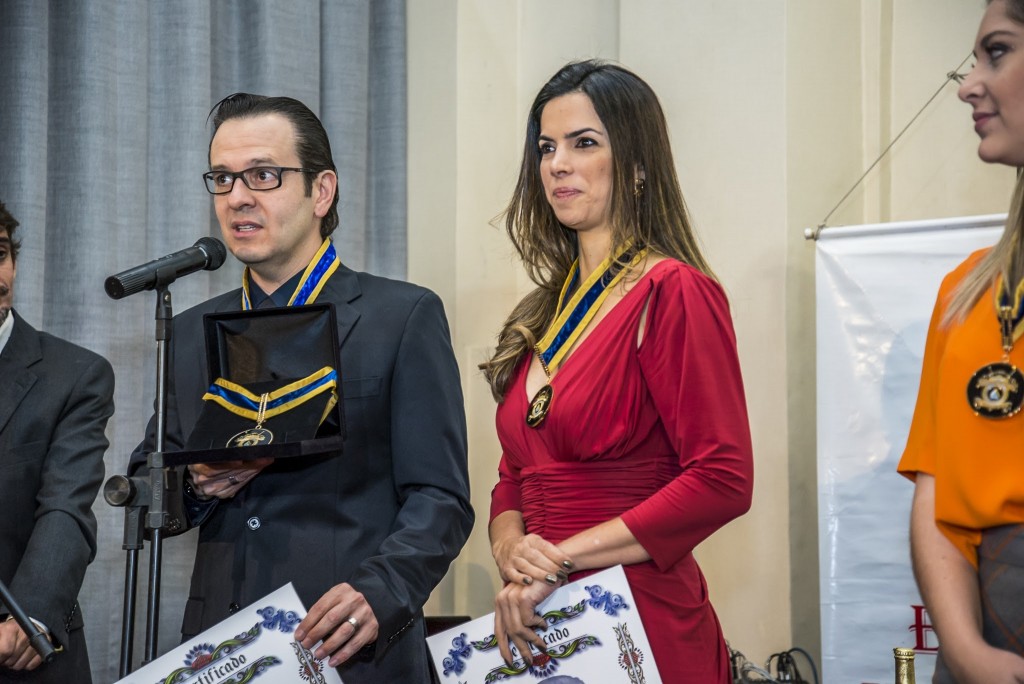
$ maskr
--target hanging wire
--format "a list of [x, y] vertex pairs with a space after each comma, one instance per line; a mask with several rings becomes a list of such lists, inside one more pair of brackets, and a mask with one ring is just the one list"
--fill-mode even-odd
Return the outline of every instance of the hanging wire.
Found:
[[835, 205], [813, 231], [809, 230], [805, 231], [805, 238], [817, 240], [824, 229], [828, 227], [827, 222], [835, 212], [885, 156], [889, 151], [942, 91], [951, 80], [959, 83], [965, 78], [965, 74], [959, 73], [961, 69], [973, 55], [972, 50], [955, 69], [947, 73], [946, 78], [939, 87], [912, 118], [882, 151], [872, 163]]

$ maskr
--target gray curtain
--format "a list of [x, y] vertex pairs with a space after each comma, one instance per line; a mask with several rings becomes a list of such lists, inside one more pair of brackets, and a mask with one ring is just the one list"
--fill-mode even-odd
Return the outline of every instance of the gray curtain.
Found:
[[[18, 261], [15, 308], [31, 324], [99, 352], [112, 362], [117, 376], [116, 412], [108, 427], [107, 475], [124, 472], [129, 454], [141, 437], [155, 395], [154, 295], [146, 292], [118, 302], [106, 298], [101, 283], [109, 275], [190, 245], [203, 235], [220, 235], [200, 174], [207, 169], [208, 113], [212, 105], [231, 92], [244, 91], [298, 97], [320, 115], [330, 136], [340, 179], [340, 226], [334, 237], [344, 264], [401, 279], [406, 270], [406, 89], [404, 0], [183, 0], [152, 2], [113, 0], [1, 0], [0, 5], [0, 199], [21, 223], [22, 250]], [[113, 682], [117, 677], [124, 567], [122, 510], [110, 508], [100, 498], [94, 507], [99, 523], [99, 552], [87, 575], [81, 596], [95, 682]], [[165, 544], [160, 629], [161, 652], [176, 644], [192, 560], [193, 536], [183, 535]], [[175, 313], [239, 284], [241, 268], [231, 259], [218, 272], [190, 275], [171, 286]], [[140, 583], [139, 626], [145, 623], [145, 581]], [[144, 648], [141, 637], [136, 640], [136, 661]]]

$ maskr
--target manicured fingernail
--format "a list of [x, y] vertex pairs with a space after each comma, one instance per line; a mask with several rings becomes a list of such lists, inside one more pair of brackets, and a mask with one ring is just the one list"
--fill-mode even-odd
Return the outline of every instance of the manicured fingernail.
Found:
[[522, 579], [523, 584], [528, 586], [532, 584], [533, 580], [530, 576], [524, 576]]
[[559, 579], [563, 582], [567, 582], [568, 580], [568, 575], [565, 571], [559, 570], [556, 574]]
[[552, 574], [545, 575], [545, 580], [548, 584], [553, 585], [557, 584], [558, 580], [556, 576]]
[[574, 566], [573, 562], [570, 560], [563, 560], [562, 562], [562, 566], [567, 570], [572, 570]]

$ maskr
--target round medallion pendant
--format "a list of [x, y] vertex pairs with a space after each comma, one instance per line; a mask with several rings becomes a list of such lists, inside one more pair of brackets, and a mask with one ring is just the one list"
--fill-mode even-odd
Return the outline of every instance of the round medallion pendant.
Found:
[[553, 390], [550, 384], [543, 386], [531, 400], [526, 417], [526, 422], [529, 427], [534, 428], [538, 427], [544, 420], [550, 409], [553, 396]]
[[1024, 374], [1012, 364], [1002, 362], [985, 365], [973, 375], [967, 386], [967, 399], [972, 410], [979, 416], [996, 419], [1010, 417], [1019, 412], [1024, 402]]
[[273, 434], [270, 430], [263, 428], [252, 428], [243, 431], [235, 435], [227, 442], [226, 447], [230, 448], [235, 447], [248, 447], [266, 445], [271, 443], [273, 439]]

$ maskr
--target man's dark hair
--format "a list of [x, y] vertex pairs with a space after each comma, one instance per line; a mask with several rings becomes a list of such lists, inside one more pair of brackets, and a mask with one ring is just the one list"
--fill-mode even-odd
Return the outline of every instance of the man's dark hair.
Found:
[[18, 252], [21, 245], [20, 240], [16, 239], [14, 234], [16, 229], [20, 224], [6, 208], [2, 202], [0, 202], [0, 233], [5, 233], [10, 240], [10, 254], [12, 261], [16, 261]]
[[[210, 146], [221, 124], [231, 119], [248, 118], [271, 114], [280, 114], [291, 122], [296, 136], [296, 150], [302, 167], [319, 172], [328, 169], [337, 173], [327, 133], [318, 117], [303, 102], [287, 97], [274, 97], [245, 93], [235, 93], [224, 98], [213, 107], [210, 113], [213, 123]], [[336, 190], [331, 207], [321, 221], [320, 228], [321, 236], [325, 238], [335, 231], [339, 221], [337, 206], [340, 192]], [[311, 195], [314, 175], [310, 173], [303, 173], [307, 196]]]

